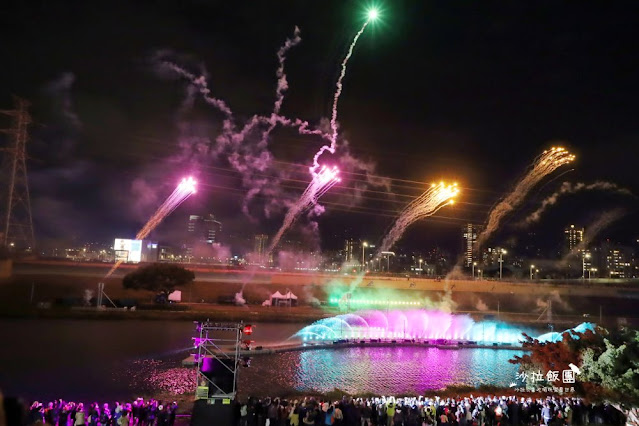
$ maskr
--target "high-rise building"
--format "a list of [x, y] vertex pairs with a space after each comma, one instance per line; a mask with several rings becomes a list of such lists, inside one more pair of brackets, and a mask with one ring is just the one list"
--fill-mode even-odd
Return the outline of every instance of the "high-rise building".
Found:
[[187, 240], [185, 245], [186, 247], [187, 255], [192, 255], [194, 246], [200, 244], [211, 245], [215, 243], [219, 243], [222, 229], [222, 223], [216, 220], [214, 214], [208, 214], [203, 216], [199, 215], [190, 215], [187, 227]]
[[264, 234], [257, 234], [254, 238], [254, 253], [256, 257], [256, 261], [260, 264], [263, 265], [268, 259], [265, 258], [267, 253], [268, 247], [268, 235]]
[[577, 247], [583, 240], [584, 229], [575, 227], [575, 225], [572, 225], [564, 230], [566, 245], [566, 247], [569, 252], [573, 252]]
[[477, 237], [480, 230], [478, 226], [471, 223], [468, 223], [462, 227], [462, 233], [464, 244], [464, 263], [466, 267], [470, 267], [473, 262], [477, 260], [478, 254], [475, 254], [476, 248]]
[[610, 278], [628, 278], [632, 276], [631, 260], [633, 256], [633, 252], [631, 248], [611, 243], [607, 241], [602, 244], [601, 251], [602, 258], [605, 269], [605, 274]]
[[355, 244], [353, 238], [349, 238], [345, 240], [344, 253], [344, 262], [351, 262], [353, 261], [354, 245]]

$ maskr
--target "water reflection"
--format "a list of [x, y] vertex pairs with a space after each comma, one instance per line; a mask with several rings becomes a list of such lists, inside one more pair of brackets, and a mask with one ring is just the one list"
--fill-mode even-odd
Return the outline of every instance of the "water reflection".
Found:
[[248, 395], [268, 395], [277, 390], [293, 389], [302, 392], [326, 392], [338, 388], [348, 392], [358, 394], [364, 393], [387, 394], [418, 393], [428, 390], [440, 389], [450, 385], [473, 385], [488, 384], [506, 386], [515, 378], [516, 366], [507, 362], [515, 355], [522, 355], [520, 350], [468, 349], [452, 350], [432, 348], [407, 347], [398, 347], [324, 349], [255, 357], [250, 368], [242, 370], [240, 381], [242, 392]]

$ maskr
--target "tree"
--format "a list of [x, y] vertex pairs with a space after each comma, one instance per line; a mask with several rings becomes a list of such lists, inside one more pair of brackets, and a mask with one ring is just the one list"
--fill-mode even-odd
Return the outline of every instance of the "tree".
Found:
[[540, 342], [527, 336], [523, 348], [531, 350], [527, 355], [517, 356], [508, 362], [520, 365], [520, 369], [560, 370], [568, 368], [569, 362], [579, 366], [581, 373], [575, 388], [592, 402], [608, 401], [627, 416], [628, 424], [639, 425], [639, 354], [639, 331], [625, 329], [613, 332], [597, 326], [596, 332], [589, 331], [574, 334], [564, 333], [560, 342]]
[[522, 346], [525, 349], [529, 350], [529, 352], [520, 357], [516, 356], [508, 362], [515, 364], [519, 364], [522, 369], [531, 370], [562, 370], [569, 369], [569, 364], [573, 363], [576, 365], [580, 364], [581, 352], [586, 348], [598, 348], [602, 352], [604, 329], [598, 328], [596, 333], [588, 330], [584, 333], [572, 333], [566, 332], [562, 334], [562, 339], [555, 342], [542, 342], [529, 336], [524, 333], [525, 339]]
[[177, 265], [157, 263], [141, 267], [123, 277], [123, 287], [127, 289], [140, 289], [153, 291], [165, 296], [167, 296], [171, 293], [178, 287], [191, 284], [194, 280], [195, 276], [193, 272]]
[[586, 348], [582, 353], [582, 371], [584, 379], [600, 398], [612, 401], [616, 407], [624, 412], [628, 418], [628, 424], [639, 424], [639, 368], [639, 333], [635, 330], [625, 330], [612, 334], [603, 339], [603, 348]]

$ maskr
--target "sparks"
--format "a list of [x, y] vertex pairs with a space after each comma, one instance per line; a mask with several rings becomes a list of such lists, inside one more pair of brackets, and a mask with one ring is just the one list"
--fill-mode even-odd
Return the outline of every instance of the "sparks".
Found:
[[454, 198], [458, 195], [460, 191], [456, 183], [448, 185], [442, 181], [438, 184], [432, 184], [421, 196], [414, 200], [407, 206], [403, 210], [391, 229], [384, 238], [377, 253], [388, 251], [402, 236], [407, 228], [416, 221], [433, 215], [444, 206], [454, 204]]
[[[183, 178], [179, 183], [175, 189], [150, 218], [144, 226], [136, 235], [136, 240], [144, 240], [150, 233], [154, 229], [172, 212], [189, 197], [196, 192], [197, 183], [193, 177], [189, 176], [188, 178]], [[105, 276], [105, 278], [110, 277], [121, 264], [123, 262], [118, 260]]]
[[557, 147], [553, 146], [550, 150], [545, 150], [535, 161], [527, 174], [519, 181], [508, 195], [491, 210], [487, 223], [482, 233], [478, 235], [476, 248], [479, 249], [486, 241], [498, 228], [503, 218], [514, 209], [521, 205], [527, 195], [543, 178], [556, 170], [560, 167], [575, 160], [575, 156], [562, 147]]
[[269, 254], [278, 244], [281, 238], [284, 234], [292, 225], [299, 215], [317, 203], [318, 199], [337, 183], [341, 182], [339, 175], [339, 170], [336, 166], [330, 167], [322, 165], [317, 173], [313, 175], [313, 178], [301, 196], [297, 203], [290, 207], [286, 215], [283, 223], [271, 242], [268, 251]]

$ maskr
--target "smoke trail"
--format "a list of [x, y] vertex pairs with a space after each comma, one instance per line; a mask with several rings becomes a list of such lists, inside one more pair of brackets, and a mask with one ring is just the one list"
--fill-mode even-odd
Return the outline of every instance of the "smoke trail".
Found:
[[71, 72], [64, 72], [58, 79], [48, 84], [45, 89], [46, 92], [55, 103], [55, 113], [59, 114], [72, 129], [77, 130], [82, 128], [82, 123], [78, 115], [74, 109], [71, 93], [72, 88], [75, 81], [75, 75]]
[[434, 184], [425, 192], [421, 196], [414, 200], [402, 211], [390, 230], [384, 238], [378, 250], [378, 256], [381, 252], [388, 251], [393, 245], [403, 234], [408, 226], [420, 219], [433, 215], [440, 209], [446, 205], [454, 203], [453, 198], [457, 195], [459, 191], [456, 184], [447, 186], [442, 182], [438, 185]]
[[529, 172], [518, 182], [510, 193], [491, 210], [487, 224], [484, 229], [478, 236], [476, 246], [477, 251], [497, 229], [505, 216], [521, 204], [531, 189], [539, 183], [543, 178], [563, 165], [568, 163], [574, 160], [574, 156], [563, 148], [559, 147], [553, 147], [552, 149], [544, 152], [533, 164]]
[[[298, 27], [295, 27], [293, 38], [287, 39], [277, 53], [279, 65], [276, 74], [278, 78], [274, 108], [274, 112], [269, 116], [254, 115], [244, 126], [241, 130], [237, 130], [233, 120], [233, 113], [229, 106], [222, 100], [211, 96], [206, 70], [202, 69], [199, 76], [187, 70], [170, 59], [171, 52], [165, 51], [158, 51], [152, 59], [156, 66], [157, 71], [162, 72], [167, 70], [184, 78], [199, 91], [206, 103], [221, 111], [226, 117], [223, 123], [223, 134], [218, 138], [218, 142], [234, 145], [243, 142], [250, 133], [259, 125], [267, 125], [272, 126], [271, 130], [278, 124], [289, 127], [297, 128], [300, 134], [313, 135], [318, 135], [329, 138], [324, 132], [314, 129], [310, 129], [310, 124], [306, 121], [297, 118], [291, 119], [278, 114], [284, 98], [284, 92], [289, 88], [284, 71], [284, 64], [287, 51], [301, 42], [299, 35], [300, 31]], [[263, 135], [268, 135], [270, 130]]]
[[[595, 237], [603, 230], [626, 214], [627, 210], [623, 208], [617, 208], [612, 210], [604, 212], [585, 228], [582, 241], [570, 252], [565, 255], [562, 259], [554, 262], [547, 262], [550, 267], [559, 268], [566, 268], [572, 259], [574, 260], [575, 256], [582, 255], [583, 251], [587, 249]], [[542, 264], [543, 261], [539, 262], [535, 262]]]
[[278, 61], [279, 65], [276, 71], [276, 76], [278, 77], [278, 81], [276, 93], [276, 99], [273, 110], [275, 114], [279, 114], [284, 97], [284, 93], [288, 88], [288, 84], [286, 76], [284, 72], [284, 65], [287, 51], [301, 42], [300, 31], [299, 27], [296, 26], [294, 30], [293, 38], [288, 38], [283, 46], [281, 46], [277, 53]]
[[440, 300], [433, 300], [427, 297], [423, 298], [424, 307], [427, 309], [432, 309], [450, 313], [454, 312], [457, 308], [457, 303], [453, 300], [452, 295], [452, 289], [449, 285], [449, 283], [445, 283], [444, 289], [444, 293], [440, 295]]
[[480, 298], [478, 296], [475, 306], [474, 306], [477, 311], [482, 311], [480, 312], [486, 311], [489, 309], [487, 304]]
[[335, 153], [337, 142], [337, 137], [338, 131], [337, 126], [338, 104], [343, 88], [342, 82], [345, 76], [348, 62], [353, 53], [354, 48], [358, 40], [363, 33], [369, 22], [368, 19], [363, 25], [354, 38], [344, 59], [341, 65], [341, 72], [336, 84], [336, 90], [334, 94], [331, 119], [330, 122], [331, 129], [330, 140], [330, 145], [323, 145], [313, 158], [313, 165], [310, 169], [312, 175], [320, 167], [318, 161], [320, 156], [327, 150], [333, 154]]
[[626, 214], [627, 210], [623, 208], [617, 208], [603, 213], [584, 230], [583, 239], [574, 249], [577, 253], [587, 248], [595, 237], [604, 229], [614, 222], [618, 220]]
[[538, 297], [535, 301], [537, 307], [536, 311], [539, 312], [549, 307], [551, 303], [553, 308], [559, 307], [565, 312], [574, 312], [574, 310], [568, 302], [562, 298], [557, 290], [553, 290], [544, 298]]
[[523, 220], [519, 225], [522, 227], [539, 221], [542, 215], [545, 211], [556, 203], [561, 196], [569, 194], [573, 194], [580, 191], [600, 190], [613, 191], [626, 195], [632, 196], [633, 194], [627, 189], [619, 187], [617, 184], [603, 181], [598, 181], [591, 184], [579, 183], [573, 184], [569, 182], [564, 182], [558, 190], [548, 197], [544, 199], [538, 209], [536, 210]]
[[376, 172], [376, 164], [372, 161], [367, 161], [356, 158], [351, 154], [349, 144], [347, 140], [343, 139], [339, 151], [339, 161], [341, 173], [350, 175], [355, 174], [362, 177], [362, 179], [357, 179], [349, 180], [349, 185], [354, 191], [350, 193], [339, 202], [352, 206], [360, 204], [368, 188], [379, 188], [385, 191], [390, 197], [394, 197], [391, 191], [391, 179], [383, 176], [378, 176]]
[[[285, 69], [286, 53], [301, 42], [300, 29], [296, 26], [293, 36], [287, 39], [277, 52], [278, 66], [276, 72], [277, 82], [273, 110], [269, 116], [254, 115], [239, 129], [234, 122], [231, 110], [223, 101], [211, 96], [204, 69], [199, 77], [167, 58], [169, 52], [160, 52], [153, 58], [159, 71], [167, 70], [184, 78], [190, 82], [189, 88], [195, 87], [208, 103], [226, 115], [221, 134], [217, 137], [213, 155], [218, 156], [225, 156], [232, 167], [241, 174], [243, 186], [248, 188], [242, 207], [243, 212], [250, 218], [249, 205], [258, 194], [263, 194], [274, 203], [278, 203], [282, 199], [278, 176], [264, 176], [271, 167], [273, 158], [268, 149], [268, 137], [277, 125], [295, 128], [301, 135], [314, 135], [328, 139], [328, 135], [323, 130], [311, 128], [309, 122], [296, 118], [290, 119], [279, 114], [288, 85]], [[266, 217], [270, 216], [271, 206], [265, 206]]]
[[[188, 80], [202, 95], [207, 102], [225, 114], [222, 133], [216, 140], [216, 155], [229, 151], [228, 160], [235, 169], [242, 174], [243, 185], [249, 189], [242, 208], [249, 217], [249, 203], [255, 196], [267, 190], [270, 199], [278, 200], [279, 179], [275, 177], [264, 177], [264, 172], [270, 168], [272, 161], [272, 154], [267, 150], [268, 138], [271, 131], [278, 125], [296, 128], [300, 134], [319, 136], [330, 141], [329, 145], [322, 146], [313, 158], [313, 164], [309, 168], [312, 178], [311, 182], [298, 201], [289, 208], [283, 224], [271, 244], [271, 249], [275, 247], [281, 237], [301, 213], [316, 203], [319, 197], [337, 182], [332, 177], [327, 181], [324, 167], [320, 168], [319, 158], [326, 149], [334, 154], [337, 146], [337, 125], [338, 101], [343, 89], [343, 80], [346, 74], [347, 64], [352, 55], [357, 42], [367, 26], [367, 20], [355, 36], [341, 65], [341, 72], [336, 85], [336, 91], [334, 95], [330, 125], [331, 133], [326, 133], [320, 128], [311, 129], [309, 123], [298, 118], [290, 119], [279, 114], [288, 85], [284, 68], [287, 51], [301, 42], [299, 27], [295, 27], [293, 37], [287, 39], [277, 52], [278, 59], [276, 96], [272, 113], [268, 116], [255, 115], [240, 129], [236, 128], [230, 108], [221, 100], [211, 96], [204, 70], [199, 77], [166, 58], [167, 52], [160, 52], [153, 58], [159, 70], [168, 70]], [[257, 129], [266, 125], [256, 143], [247, 143]], [[370, 15], [368, 20], [376, 18]]]
[[325, 166], [319, 166], [319, 157], [327, 150], [333, 154], [335, 153], [337, 145], [337, 137], [338, 133], [337, 126], [338, 102], [343, 89], [343, 80], [346, 74], [347, 64], [353, 53], [356, 44], [359, 38], [363, 33], [369, 21], [366, 21], [355, 36], [341, 65], [341, 72], [336, 84], [336, 89], [333, 100], [332, 113], [330, 124], [331, 130], [329, 145], [322, 145], [313, 158], [313, 164], [309, 169], [312, 176], [312, 181], [304, 192], [299, 200], [293, 205], [288, 210], [283, 224], [273, 239], [269, 248], [269, 252], [273, 250], [277, 245], [282, 236], [300, 214], [309, 207], [315, 204], [320, 197], [338, 181], [334, 176], [330, 176], [327, 182], [326, 180]]

